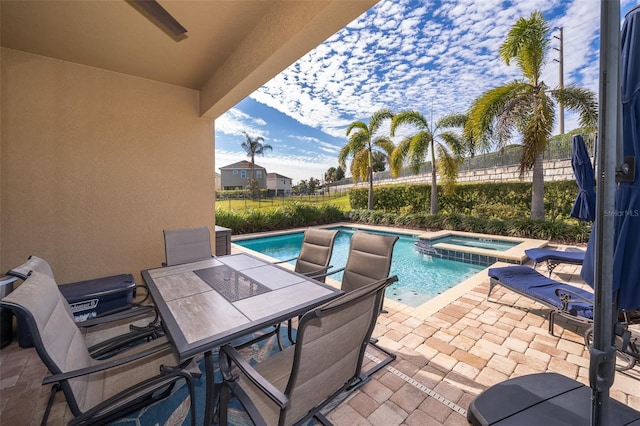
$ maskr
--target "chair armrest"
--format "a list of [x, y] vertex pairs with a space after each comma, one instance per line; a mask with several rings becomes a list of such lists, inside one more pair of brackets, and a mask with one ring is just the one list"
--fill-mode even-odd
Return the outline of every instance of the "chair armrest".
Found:
[[285, 408], [289, 403], [289, 398], [285, 395], [256, 371], [232, 346], [228, 344], [220, 348], [219, 354], [221, 358], [220, 367], [225, 381], [234, 381], [231, 371], [231, 366], [230, 359], [240, 369], [247, 378], [281, 408]]
[[285, 259], [287, 260], [282, 260], [274, 262], [273, 263], [273, 264], [277, 264], [289, 262], [297, 259], [297, 257], [292, 257], [294, 258]]
[[103, 363], [81, 369], [53, 375], [44, 378], [42, 384], [44, 385], [66, 380], [106, 370], [126, 364], [136, 361], [162, 351], [172, 348], [171, 342], [167, 342], [123, 358], [103, 362]]
[[311, 276], [311, 278], [318, 279], [316, 278], [326, 277], [337, 273], [345, 270], [345, 266], [341, 268], [330, 271], [327, 272], [327, 273]]
[[152, 312], [155, 314], [155, 319], [150, 322], [154, 322], [158, 319], [158, 314], [154, 305], [137, 305], [137, 304], [122, 310], [114, 310], [106, 312], [97, 317], [89, 319], [75, 324], [80, 328], [86, 328], [98, 325], [105, 324], [126, 319], [134, 318], [140, 316], [147, 315]]
[[556, 289], [555, 292], [558, 297], [562, 303], [561, 311], [567, 311], [568, 304], [573, 302], [580, 301], [593, 306], [593, 300], [588, 299], [581, 295], [569, 289]]
[[328, 265], [327, 267], [320, 268], [316, 270], [303, 273], [303, 275], [304, 275], [311, 278], [315, 278], [329, 275], [333, 273], [334, 272], [329, 272], [327, 271], [333, 267], [332, 265]]

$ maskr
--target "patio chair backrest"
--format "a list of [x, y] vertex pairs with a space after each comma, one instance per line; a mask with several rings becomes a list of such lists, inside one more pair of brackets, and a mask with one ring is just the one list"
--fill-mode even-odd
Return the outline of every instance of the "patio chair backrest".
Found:
[[[15, 276], [23, 280], [26, 280], [32, 272], [37, 272], [45, 275], [51, 278], [55, 283], [55, 278], [52, 269], [47, 261], [32, 254], [25, 263], [8, 271], [7, 275]], [[67, 311], [69, 316], [75, 321], [74, 316], [71, 310], [71, 306], [60, 292], [58, 293], [63, 305]]]
[[348, 383], [357, 380], [360, 374], [364, 353], [375, 324], [384, 289], [390, 279], [383, 279], [345, 294], [330, 302], [305, 314], [300, 321], [297, 337], [291, 374], [285, 392], [289, 399], [289, 404], [281, 413], [280, 424], [291, 424], [344, 387]]
[[15, 276], [23, 280], [26, 280], [30, 272], [34, 271], [45, 274], [54, 279], [54, 275], [52, 269], [47, 261], [36, 256], [31, 255], [25, 263], [8, 271], [7, 275]]
[[393, 249], [398, 238], [398, 236], [367, 233], [363, 231], [357, 231], [352, 237], [350, 248], [346, 265], [343, 274], [341, 289], [347, 292], [351, 291], [369, 283], [380, 280], [389, 276], [391, 265]]
[[[324, 229], [310, 228], [305, 231], [300, 253], [296, 262], [295, 271], [302, 274], [317, 273], [325, 273], [331, 259], [335, 239], [338, 232], [337, 230], [330, 230]], [[324, 282], [325, 276], [318, 279]]]
[[[52, 374], [57, 374], [91, 366], [93, 361], [90, 356], [83, 337], [70, 312], [66, 301], [59, 291], [53, 278], [43, 273], [33, 271], [21, 285], [3, 299], [0, 303], [3, 307], [13, 310], [16, 314], [20, 315], [29, 329], [37, 352], [43, 362]], [[89, 387], [89, 380], [87, 376], [79, 378], [71, 379], [62, 383], [62, 388], [72, 411], [76, 412], [95, 399]]]
[[172, 266], [207, 259], [212, 257], [211, 249], [210, 232], [207, 226], [204, 227], [179, 229], [173, 230], [164, 230], [166, 266]]

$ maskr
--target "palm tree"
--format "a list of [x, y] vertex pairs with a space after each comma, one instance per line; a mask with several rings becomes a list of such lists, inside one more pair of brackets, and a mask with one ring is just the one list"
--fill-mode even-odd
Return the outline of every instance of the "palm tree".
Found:
[[249, 185], [253, 190], [254, 193], [256, 188], [255, 181], [254, 169], [255, 167], [255, 155], [264, 155], [264, 151], [271, 151], [272, 147], [268, 144], [264, 143], [264, 137], [259, 136], [253, 139], [249, 136], [247, 132], [243, 132], [246, 139], [241, 145], [241, 146], [245, 151], [247, 155], [251, 160], [251, 177]]
[[341, 167], [345, 170], [347, 157], [352, 157], [350, 170], [355, 181], [368, 179], [369, 184], [368, 203], [368, 209], [373, 211], [373, 172], [372, 170], [374, 150], [381, 153], [389, 158], [394, 148], [394, 144], [388, 136], [374, 135], [380, 128], [384, 120], [393, 118], [393, 113], [390, 109], [384, 108], [374, 113], [369, 121], [368, 125], [361, 121], [352, 122], [345, 134], [350, 138], [348, 142], [340, 151], [338, 160]]
[[520, 169], [522, 176], [528, 170], [533, 169], [531, 208], [531, 219], [544, 219], [544, 188], [543, 155], [552, 132], [555, 115], [555, 101], [561, 103], [565, 108], [575, 111], [579, 114], [581, 127], [593, 129], [597, 124], [597, 102], [595, 94], [586, 89], [573, 86], [562, 88], [550, 89], [540, 78], [550, 40], [548, 36], [549, 28], [541, 12], [535, 11], [528, 19], [520, 18], [509, 32], [499, 50], [500, 57], [508, 66], [513, 59], [521, 71], [524, 78], [487, 91], [472, 103], [469, 110], [465, 134], [478, 143], [478, 147], [488, 151], [492, 142], [501, 147], [509, 143], [514, 131], [520, 134], [522, 150], [520, 161]]
[[[418, 173], [425, 162], [425, 158], [430, 150], [432, 167], [430, 213], [435, 215], [438, 211], [437, 192], [437, 169], [441, 169], [444, 182], [451, 188], [457, 177], [458, 167], [462, 160], [468, 146], [463, 137], [450, 129], [454, 127], [463, 128], [467, 117], [462, 114], [452, 114], [441, 118], [434, 124], [427, 121], [423, 114], [414, 110], [406, 110], [393, 117], [391, 128], [391, 135], [395, 136], [396, 130], [403, 125], [411, 125], [419, 131], [402, 139], [392, 154], [390, 163], [392, 174], [397, 177], [407, 159], [413, 173]], [[436, 164], [436, 150], [438, 161]]]

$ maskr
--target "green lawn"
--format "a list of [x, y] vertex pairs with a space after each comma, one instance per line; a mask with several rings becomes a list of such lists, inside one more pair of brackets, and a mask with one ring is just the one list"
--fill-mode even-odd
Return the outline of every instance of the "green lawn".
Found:
[[349, 197], [345, 191], [335, 195], [310, 195], [266, 198], [261, 200], [239, 199], [217, 199], [215, 204], [217, 209], [224, 209], [238, 212], [249, 209], [253, 209], [272, 210], [276, 208], [281, 208], [287, 205], [295, 203], [301, 203], [313, 205], [330, 204], [340, 208], [344, 211], [350, 210]]

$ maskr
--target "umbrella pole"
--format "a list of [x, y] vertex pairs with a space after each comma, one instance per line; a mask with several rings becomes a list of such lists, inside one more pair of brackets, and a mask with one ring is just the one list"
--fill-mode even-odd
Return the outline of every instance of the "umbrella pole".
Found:
[[611, 415], [609, 397], [609, 391], [615, 376], [615, 349], [613, 345], [613, 319], [614, 315], [612, 287], [613, 283], [614, 221], [617, 156], [619, 133], [620, 95], [619, 73], [620, 51], [620, 0], [601, 0], [600, 51], [599, 116], [597, 172], [597, 204], [595, 233], [594, 292], [594, 323], [593, 344], [590, 348], [590, 362], [589, 373], [592, 398], [591, 425], [605, 425], [610, 423]]

